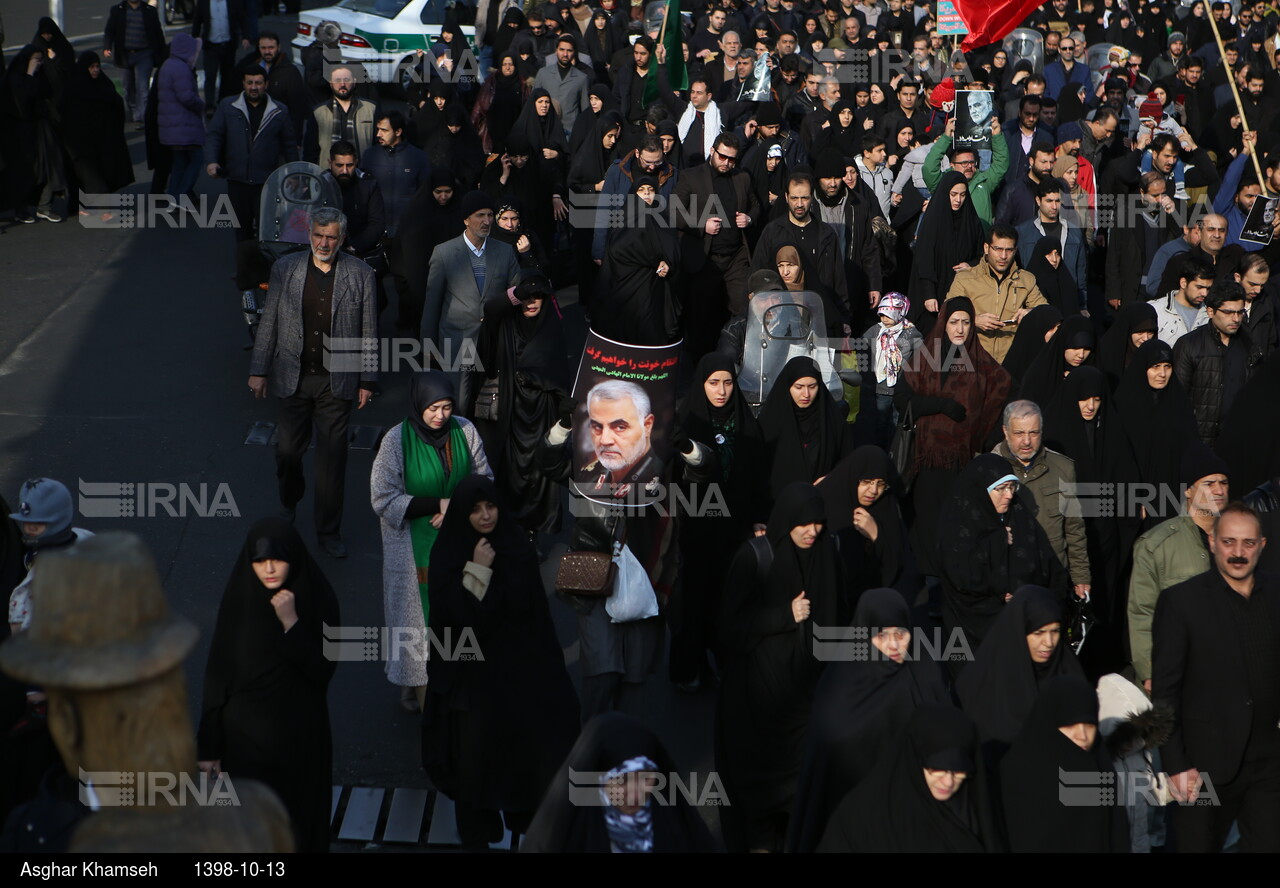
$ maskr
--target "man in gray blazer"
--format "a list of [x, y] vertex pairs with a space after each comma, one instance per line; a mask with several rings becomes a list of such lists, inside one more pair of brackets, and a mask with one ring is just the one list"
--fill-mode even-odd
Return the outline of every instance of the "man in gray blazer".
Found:
[[507, 299], [508, 290], [519, 283], [519, 263], [515, 252], [510, 245], [489, 237], [494, 218], [494, 202], [486, 192], [472, 191], [463, 198], [461, 209], [465, 229], [461, 235], [435, 247], [430, 262], [421, 331], [422, 338], [428, 341], [428, 354], [433, 349], [445, 363], [444, 369], [451, 377], [458, 393], [457, 410], [469, 415], [474, 399], [474, 371], [484, 370], [476, 365], [478, 341], [485, 305], [495, 299]]
[[316, 430], [316, 525], [321, 547], [334, 558], [348, 554], [339, 534], [343, 503], [349, 415], [353, 398], [361, 409], [369, 402], [377, 382], [378, 357], [375, 284], [372, 268], [353, 255], [341, 252], [347, 229], [347, 217], [334, 208], [320, 208], [309, 219], [311, 251], [288, 255], [273, 265], [267, 299], [255, 339], [248, 387], [256, 398], [266, 398], [269, 376], [271, 393], [278, 397], [280, 410], [277, 431], [277, 476], [284, 517], [292, 522], [305, 489], [302, 461], [311, 441], [313, 422]]

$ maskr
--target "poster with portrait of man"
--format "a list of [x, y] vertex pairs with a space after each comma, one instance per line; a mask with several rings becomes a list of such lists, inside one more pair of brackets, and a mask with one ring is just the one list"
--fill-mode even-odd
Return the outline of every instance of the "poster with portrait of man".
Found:
[[662, 497], [666, 466], [673, 455], [672, 431], [675, 417], [676, 372], [681, 343], [651, 347], [618, 343], [589, 330], [572, 394], [578, 403], [573, 420], [574, 462], [573, 484], [576, 494], [602, 504], [629, 507], [644, 506]]
[[1254, 243], [1265, 246], [1271, 243], [1274, 231], [1274, 225], [1278, 208], [1280, 208], [1280, 198], [1272, 198], [1262, 199], [1256, 198], [1242, 228], [1239, 238], [1242, 242]]
[[991, 131], [992, 121], [995, 116], [995, 98], [993, 92], [982, 90], [963, 90], [956, 93], [955, 116], [954, 147], [975, 150], [990, 150], [992, 135]]

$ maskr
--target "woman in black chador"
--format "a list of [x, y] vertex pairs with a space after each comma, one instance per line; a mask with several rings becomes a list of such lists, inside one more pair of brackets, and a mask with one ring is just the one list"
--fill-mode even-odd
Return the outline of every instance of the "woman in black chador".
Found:
[[[558, 533], [561, 517], [559, 488], [536, 469], [536, 452], [540, 440], [556, 422], [561, 403], [568, 397], [571, 379], [562, 323], [554, 303], [550, 282], [543, 276], [529, 276], [514, 289], [519, 305], [513, 305], [505, 296], [486, 305], [478, 351], [486, 378], [498, 379], [496, 420], [482, 423], [482, 431], [489, 432], [486, 447], [503, 495], [514, 510], [513, 516], [528, 532]], [[474, 388], [480, 392], [482, 379]]]
[[455, 801], [455, 816], [464, 847], [482, 848], [502, 837], [501, 812], [513, 834], [525, 832], [549, 780], [571, 746], [578, 729], [578, 704], [552, 623], [534, 546], [503, 504], [492, 480], [473, 475], [459, 483], [433, 548], [428, 577], [430, 629], [437, 644], [448, 644], [455, 653], [472, 644], [476, 655], [470, 658], [430, 655], [423, 723], [423, 761], [434, 785]]
[[888, 585], [898, 590], [906, 602], [913, 603], [923, 581], [914, 563], [895, 487], [901, 483], [887, 454], [876, 445], [863, 445], [839, 463], [817, 487], [826, 505], [827, 531], [837, 537], [853, 605], [863, 590]]
[[332, 744], [326, 694], [336, 665], [323, 652], [323, 625], [340, 626], [339, 604], [332, 588], [308, 552], [296, 530], [284, 519], [270, 518], [256, 523], [251, 529], [227, 584], [219, 610], [205, 675], [203, 712], [196, 740], [202, 767], [225, 771], [232, 778], [260, 780], [279, 794], [292, 819], [299, 851], [328, 851], [332, 776]]
[[788, 851], [812, 852], [822, 837], [831, 814], [844, 796], [891, 759], [894, 746], [918, 705], [950, 702], [941, 669], [934, 658], [916, 656], [923, 648], [912, 641], [910, 611], [899, 592], [885, 587], [867, 590], [858, 602], [852, 625], [866, 632], [849, 645], [871, 643], [862, 657], [851, 651], [849, 658], [833, 656], [815, 690], [806, 755], [797, 786], [795, 811], [791, 818]]
[[[1139, 469], [1118, 417], [1112, 394], [1102, 370], [1084, 365], [1070, 372], [1044, 414], [1044, 444], [1072, 459], [1075, 465], [1077, 484], [1131, 484], [1139, 481]], [[1123, 579], [1127, 574], [1133, 544], [1140, 532], [1141, 518], [1122, 509], [1117, 516], [1097, 515], [1085, 521], [1092, 582], [1091, 596], [1095, 613], [1100, 619], [1082, 653], [1091, 674], [1099, 675], [1122, 668], [1126, 663], [1126, 590]]]
[[[1194, 413], [1190, 400], [1173, 370], [1173, 352], [1171, 347], [1159, 339], [1150, 339], [1142, 344], [1123, 373], [1115, 397], [1118, 418], [1126, 433], [1138, 466], [1142, 482], [1155, 486], [1155, 491], [1180, 490], [1180, 468], [1183, 454], [1189, 444], [1198, 438]], [[1144, 530], [1177, 514], [1177, 509], [1158, 498], [1149, 510], [1144, 523]]]
[[[969, 648], [976, 651], [1014, 591], [1027, 584], [1043, 585], [1066, 594], [1066, 575], [1035, 515], [1034, 501], [1021, 489], [1006, 459], [995, 454], [982, 454], [962, 472], [939, 515], [939, 561], [943, 591], [943, 628], [948, 638], [955, 629], [962, 629]], [[954, 673], [964, 664], [957, 662], [951, 667]]]
[[1111, 782], [1094, 785], [1114, 786], [1113, 765], [1098, 730], [1099, 706], [1097, 693], [1089, 682], [1077, 675], [1061, 675], [1046, 681], [1019, 735], [1001, 764], [1003, 810], [1009, 850], [1013, 852], [1112, 853], [1129, 851], [1128, 824], [1122, 797], [1110, 805], [1064, 803], [1063, 791], [1070, 774], [1113, 776]]
[[[535, 853], [702, 853], [716, 850], [711, 836], [687, 793], [671, 789], [674, 776], [692, 788], [694, 775], [680, 771], [659, 738], [648, 727], [627, 716], [612, 712], [599, 715], [586, 724], [564, 763], [550, 783], [520, 851]], [[656, 788], [656, 774], [667, 778], [660, 801], [641, 791], [646, 784]], [[714, 787], [698, 782], [698, 792], [711, 792]]]
[[843, 606], [843, 584], [836, 544], [823, 528], [824, 502], [811, 484], [799, 483], [785, 487], [771, 514], [766, 537], [753, 539], [738, 549], [725, 580], [719, 628], [723, 658], [722, 686], [717, 722], [717, 767], [729, 796], [729, 805], [720, 809], [726, 844], [731, 851], [782, 849], [802, 758], [814, 687], [823, 665], [815, 656], [814, 640], [821, 627], [836, 627], [847, 615]]
[[682, 690], [695, 691], [711, 671], [705, 652], [713, 647], [714, 629], [720, 607], [720, 586], [735, 551], [750, 535], [754, 524], [763, 524], [767, 517], [767, 496], [763, 440], [760, 429], [736, 384], [732, 359], [714, 351], [702, 357], [694, 373], [694, 383], [677, 416], [677, 441], [690, 440], [700, 443], [714, 453], [715, 475], [709, 482], [689, 482], [684, 489], [696, 513], [679, 517], [680, 546], [683, 557], [680, 587], [671, 600], [667, 615], [672, 632], [669, 676]]
[[650, 346], [665, 345], [679, 340], [679, 318], [673, 287], [679, 262], [678, 246], [673, 231], [653, 209], [658, 193], [658, 180], [650, 175], [635, 178], [625, 205], [624, 225], [611, 226], [607, 235], [605, 256], [592, 298], [592, 328], [601, 335], [619, 342]]
[[949, 706], [925, 702], [916, 709], [906, 730], [897, 737], [892, 758], [880, 766], [838, 805], [817, 850], [821, 852], [979, 853], [1001, 849], [974, 724], [964, 713]]
[[975, 661], [961, 673], [955, 688], [962, 707], [974, 719], [987, 750], [989, 764], [996, 764], [1022, 729], [1046, 681], [1057, 675], [1083, 676], [1081, 666], [1063, 636], [1062, 625], [1064, 598], [1040, 586], [1029, 585], [1019, 589], [1007, 603], [988, 636], [976, 652]]
[[822, 375], [813, 358], [798, 356], [789, 360], [775, 381], [764, 403], [759, 417], [770, 463], [769, 493], [776, 498], [788, 484], [796, 482], [814, 483], [828, 474], [845, 454], [848, 446], [846, 415], [848, 406], [833, 397], [822, 381]]

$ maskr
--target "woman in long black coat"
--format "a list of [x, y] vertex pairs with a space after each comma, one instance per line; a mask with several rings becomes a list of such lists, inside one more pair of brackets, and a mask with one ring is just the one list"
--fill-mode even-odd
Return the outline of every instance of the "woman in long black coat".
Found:
[[605, 255], [591, 303], [591, 327], [602, 336], [628, 344], [653, 346], [670, 344], [680, 339], [677, 308], [673, 287], [679, 263], [679, 248], [673, 231], [650, 210], [657, 196], [657, 179], [642, 175], [634, 181], [625, 208], [627, 225], [611, 227], [607, 236]]
[[[693, 377], [693, 384], [678, 413], [676, 441], [691, 440], [709, 448], [716, 462], [715, 476], [708, 482], [689, 482], [683, 487], [695, 512], [680, 515], [679, 528], [682, 565], [680, 590], [672, 597], [667, 616], [672, 635], [669, 675], [673, 683], [687, 691], [695, 691], [712, 672], [705, 653], [714, 646], [714, 631], [720, 607], [720, 587], [734, 553], [756, 526], [763, 526], [767, 516], [767, 490], [765, 486], [765, 452], [761, 431], [735, 382], [732, 359], [715, 351], [700, 359]], [[710, 514], [713, 505], [723, 505], [724, 514]]]
[[[657, 735], [651, 729], [625, 714], [610, 712], [595, 716], [586, 726], [549, 786], [520, 850], [527, 853], [706, 853], [717, 849], [694, 804], [685, 793], [672, 791], [673, 774], [692, 787], [695, 776], [681, 772]], [[667, 790], [661, 801], [640, 797], [634, 780], [642, 785], [647, 775], [664, 775]], [[714, 791], [710, 783], [697, 783], [699, 793]], [[583, 780], [593, 778], [597, 785], [587, 785]]]
[[455, 651], [473, 643], [477, 653], [471, 658], [430, 656], [423, 724], [423, 760], [434, 785], [455, 800], [455, 818], [465, 848], [482, 848], [502, 837], [501, 812], [513, 834], [525, 832], [552, 775], [572, 745], [578, 726], [578, 703], [553, 626], [534, 546], [504, 504], [492, 480], [473, 475], [459, 483], [432, 551], [428, 580], [431, 631], [438, 645], [447, 642]]
[[233, 781], [240, 777], [262, 781], [278, 793], [292, 819], [299, 851], [328, 851], [332, 776], [332, 743], [326, 693], [336, 665], [323, 651], [323, 625], [341, 625], [337, 596], [290, 523], [280, 518], [270, 518], [257, 522], [250, 530], [227, 584], [219, 610], [205, 674], [203, 712], [196, 740], [202, 765], [226, 771]]
[[531, 276], [516, 286], [517, 307], [504, 296], [485, 306], [478, 351], [486, 378], [498, 379], [497, 421], [477, 423], [487, 438], [486, 447], [503, 498], [514, 510], [512, 517], [529, 533], [558, 533], [561, 523], [560, 494], [556, 485], [536, 468], [536, 454], [540, 441], [555, 423], [571, 388], [571, 373], [562, 322], [555, 307], [550, 283], [544, 276]]
[[805, 759], [797, 785], [796, 809], [791, 819], [788, 852], [812, 852], [822, 837], [833, 810], [845, 796], [892, 756], [893, 746], [917, 707], [927, 703], [946, 704], [950, 698], [937, 660], [916, 656], [921, 647], [912, 644], [911, 617], [908, 605], [897, 591], [884, 587], [867, 590], [858, 602], [851, 625], [866, 632], [857, 641], [872, 640], [863, 657], [853, 652], [827, 665], [815, 691]]
[[814, 644], [821, 627], [834, 627], [847, 617], [839, 558], [834, 541], [823, 530], [825, 510], [821, 497], [810, 483], [796, 483], [783, 490], [771, 514], [766, 537], [750, 540], [736, 552], [724, 585], [719, 629], [723, 671], [716, 732], [716, 762], [731, 802], [722, 811], [722, 825], [728, 850], [780, 850], [787, 831], [803, 754], [813, 692], [823, 664], [816, 658]]
[[[1018, 483], [1006, 459], [993, 453], [981, 454], [960, 474], [938, 517], [938, 561], [943, 590], [943, 630], [949, 639], [955, 630], [962, 630], [971, 651], [979, 648], [1014, 591], [1027, 584], [1046, 586], [1066, 595], [1066, 573], [1035, 516], [1034, 502]], [[950, 664], [954, 675], [963, 664]]]

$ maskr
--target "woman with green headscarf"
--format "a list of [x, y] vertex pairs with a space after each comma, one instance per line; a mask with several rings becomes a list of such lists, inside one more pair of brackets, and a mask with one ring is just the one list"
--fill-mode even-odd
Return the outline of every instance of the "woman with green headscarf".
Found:
[[402, 688], [401, 703], [411, 712], [420, 708], [426, 685], [428, 605], [426, 580], [430, 554], [456, 486], [471, 473], [493, 478], [478, 431], [470, 421], [454, 415], [455, 394], [451, 380], [439, 370], [416, 374], [411, 386], [411, 410], [406, 420], [389, 430], [383, 439], [371, 472], [371, 501], [381, 523], [383, 546], [383, 587], [385, 620], [392, 640], [385, 663], [388, 680]]

